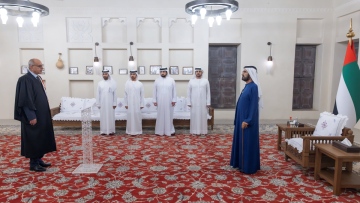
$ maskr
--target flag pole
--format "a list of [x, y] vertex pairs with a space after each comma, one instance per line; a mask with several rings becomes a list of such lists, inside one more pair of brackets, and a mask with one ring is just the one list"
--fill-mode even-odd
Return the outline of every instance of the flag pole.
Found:
[[350, 26], [349, 31], [346, 35], [348, 39], [349, 38], [350, 47], [352, 44], [352, 39], [355, 35], [354, 31], [353, 33], [352, 24], [352, 17], [350, 20]]

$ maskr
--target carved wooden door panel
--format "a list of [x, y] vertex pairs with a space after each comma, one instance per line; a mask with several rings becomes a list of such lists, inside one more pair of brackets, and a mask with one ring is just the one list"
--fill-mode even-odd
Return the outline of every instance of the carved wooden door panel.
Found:
[[312, 109], [313, 105], [313, 100], [314, 78], [315, 69], [316, 51], [316, 46], [312, 45], [296, 45], [295, 60], [294, 77], [293, 96], [293, 104], [292, 109]]
[[220, 108], [224, 109], [229, 108], [235, 108], [236, 102], [236, 91], [237, 59], [237, 46], [209, 46], [209, 80], [211, 92], [211, 106], [215, 108]]

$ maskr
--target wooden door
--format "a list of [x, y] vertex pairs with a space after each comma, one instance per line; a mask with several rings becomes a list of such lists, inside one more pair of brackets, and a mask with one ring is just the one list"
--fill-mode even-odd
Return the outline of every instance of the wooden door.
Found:
[[211, 92], [211, 103], [212, 107], [217, 108], [225, 109], [230, 108], [235, 108], [236, 102], [236, 89], [237, 67], [237, 46], [209, 46], [209, 80]]
[[313, 105], [314, 78], [315, 69], [316, 51], [316, 45], [296, 45], [295, 60], [294, 77], [293, 94], [293, 102], [292, 109], [312, 109]]

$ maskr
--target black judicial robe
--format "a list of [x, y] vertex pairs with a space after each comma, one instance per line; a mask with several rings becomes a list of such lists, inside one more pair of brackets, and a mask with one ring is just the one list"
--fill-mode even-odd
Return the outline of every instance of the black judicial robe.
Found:
[[[56, 151], [56, 146], [52, 122], [49, 104], [45, 91], [41, 82], [37, 79], [29, 72], [18, 79], [16, 90], [14, 112], [14, 119], [21, 121], [21, 155], [27, 158], [41, 158], [45, 154], [49, 152]], [[33, 118], [27, 118], [27, 117], [24, 111], [24, 107], [31, 111], [36, 115], [37, 123], [34, 125], [30, 125], [29, 121]]]

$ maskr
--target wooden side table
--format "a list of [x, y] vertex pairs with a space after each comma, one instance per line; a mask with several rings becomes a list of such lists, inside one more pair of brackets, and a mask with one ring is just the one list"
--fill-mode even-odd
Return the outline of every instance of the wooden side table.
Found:
[[[335, 147], [330, 144], [315, 144], [316, 148], [315, 169], [314, 176], [315, 180], [322, 178], [324, 179], [333, 186], [333, 195], [341, 195], [341, 188], [360, 188], [360, 177], [356, 174], [352, 173], [352, 161], [360, 161], [360, 153], [348, 153], [341, 150]], [[328, 169], [322, 169], [321, 165], [322, 163], [322, 156], [325, 155], [335, 160], [335, 165], [334, 170]], [[345, 163], [346, 170], [342, 170], [343, 163]]]
[[285, 133], [285, 139], [289, 139], [291, 138], [305, 136], [309, 135], [310, 136], [314, 132], [315, 128], [305, 124], [304, 127], [291, 127], [286, 124], [276, 124], [278, 127], [278, 136], [277, 145], [278, 150], [281, 150], [282, 132], [284, 131]]

